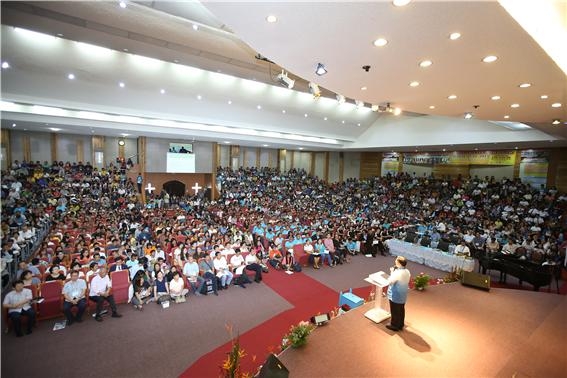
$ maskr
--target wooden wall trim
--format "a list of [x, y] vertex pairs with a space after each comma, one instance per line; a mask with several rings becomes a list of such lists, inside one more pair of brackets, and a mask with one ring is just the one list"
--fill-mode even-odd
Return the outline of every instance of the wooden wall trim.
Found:
[[[51, 157], [51, 161], [57, 161], [58, 159], [57, 153], [58, 147], [57, 148], [58, 140], [58, 135], [55, 133], [51, 133], [50, 136], [50, 147], [51, 151], [50, 155]], [[79, 161], [81, 160], [76, 160]]]
[[327, 184], [329, 181], [329, 169], [330, 159], [330, 155], [329, 151], [326, 151], [325, 154], [325, 163], [324, 176], [324, 180]]
[[22, 138], [23, 156], [23, 160], [27, 162], [31, 161], [31, 151], [30, 136], [28, 135], [23, 135]]

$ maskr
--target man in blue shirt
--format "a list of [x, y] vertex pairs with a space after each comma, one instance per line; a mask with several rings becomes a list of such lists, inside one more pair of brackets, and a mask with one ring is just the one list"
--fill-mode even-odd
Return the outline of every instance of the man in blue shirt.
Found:
[[407, 261], [403, 256], [398, 256], [395, 261], [395, 267], [390, 268], [391, 273], [389, 279], [389, 285], [387, 295], [389, 300], [391, 316], [390, 324], [385, 327], [393, 331], [399, 331], [403, 329], [405, 325], [405, 305], [409, 288], [410, 274], [409, 270], [406, 269]]

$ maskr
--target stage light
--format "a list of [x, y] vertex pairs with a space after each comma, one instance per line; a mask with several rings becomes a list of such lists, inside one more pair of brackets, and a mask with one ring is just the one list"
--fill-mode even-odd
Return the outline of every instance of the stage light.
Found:
[[341, 95], [342, 94], [337, 94], [336, 97], [338, 103], [341, 104], [345, 103], [346, 100], [345, 96]]
[[559, 125], [561, 123], [559, 119], [554, 119], [552, 123], [554, 125]]
[[315, 73], [320, 76], [321, 76], [327, 73], [327, 69], [325, 68], [324, 64], [320, 63], [318, 63], [316, 68]]
[[471, 112], [466, 112], [464, 115], [464, 119], [469, 119], [473, 118], [473, 113]]
[[309, 90], [315, 99], [319, 98], [321, 94], [321, 91], [318, 85], [312, 82], [310, 82], [309, 85]]
[[357, 108], [363, 108], [365, 105], [364, 101], [359, 100], [355, 100], [355, 104]]
[[289, 78], [287, 73], [282, 70], [282, 71], [277, 77], [279, 83], [284, 86], [288, 88], [288, 89], [292, 89], [294, 87], [295, 81], [295, 80]]

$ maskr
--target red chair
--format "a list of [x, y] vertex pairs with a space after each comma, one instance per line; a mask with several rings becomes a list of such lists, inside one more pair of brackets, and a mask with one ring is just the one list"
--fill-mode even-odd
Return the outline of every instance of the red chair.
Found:
[[63, 316], [62, 309], [62, 294], [63, 282], [60, 280], [55, 280], [41, 283], [40, 288], [40, 294], [44, 299], [43, 303], [38, 304], [38, 320], [47, 319]]
[[128, 270], [124, 270], [120, 271], [115, 271], [110, 273], [110, 277], [112, 285], [112, 290], [114, 299], [117, 304], [122, 303], [127, 303], [129, 298], [129, 293], [130, 279]]

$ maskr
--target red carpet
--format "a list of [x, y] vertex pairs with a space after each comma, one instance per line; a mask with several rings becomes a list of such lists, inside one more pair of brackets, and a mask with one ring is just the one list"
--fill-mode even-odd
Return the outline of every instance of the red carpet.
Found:
[[[265, 274], [263, 282], [294, 306], [294, 308], [279, 314], [245, 333], [240, 335], [240, 343], [247, 355], [242, 362], [242, 371], [254, 374], [259, 366], [263, 363], [270, 352], [279, 353], [279, 348], [283, 336], [289, 331], [289, 327], [303, 320], [307, 320], [315, 314], [331, 312], [338, 304], [338, 293], [306, 275], [299, 273], [288, 275], [280, 271], [271, 270], [269, 274]], [[220, 377], [220, 367], [231, 348], [232, 343], [228, 342], [203, 356], [181, 374], [181, 377]], [[255, 311], [251, 307], [249, 311]], [[233, 330], [235, 334], [239, 331]]]

